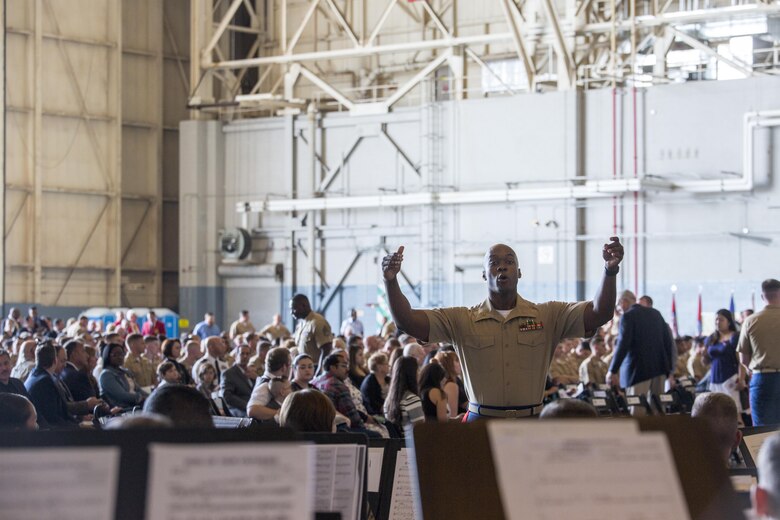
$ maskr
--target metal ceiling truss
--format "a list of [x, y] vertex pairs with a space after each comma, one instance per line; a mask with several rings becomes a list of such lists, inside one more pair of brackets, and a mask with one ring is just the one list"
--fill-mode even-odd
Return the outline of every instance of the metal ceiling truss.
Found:
[[[201, 7], [192, 10], [192, 29], [201, 28], [199, 60], [192, 60], [191, 78], [199, 79], [190, 94], [190, 108], [255, 116], [274, 114], [279, 110], [302, 110], [313, 100], [319, 109], [344, 109], [355, 115], [386, 113], [440, 67], [449, 66], [447, 81], [455, 82], [451, 90], [457, 98], [465, 97], [465, 57], [480, 65], [483, 73], [495, 78], [507, 94], [545, 89], [597, 88], [611, 85], [614, 78], [618, 86], [636, 84], [636, 75], [643, 72], [636, 64], [637, 55], [662, 53], [663, 58], [671, 48], [694, 48], [747, 75], [779, 72], [777, 41], [754, 65], [716, 51], [722, 40], [707, 41], [697, 32], [696, 23], [780, 15], [780, 3], [757, 0], [736, 5], [727, 0], [714, 0], [707, 9], [685, 9], [685, 2], [654, 0], [641, 3], [638, 14], [636, 0], [524, 0], [494, 0], [486, 5], [484, 19], [458, 20], [458, 0], [370, 0], [310, 0], [303, 4], [286, 0], [192, 0]], [[509, 84], [490, 68], [490, 61], [514, 56], [522, 63], [526, 85]], [[231, 54], [229, 35], [240, 32], [258, 36], [246, 56]], [[659, 60], [646, 81], [669, 82], [664, 58]], [[258, 81], [241, 91], [243, 78], [253, 69]], [[237, 26], [236, 14], [245, 9], [247, 26]], [[409, 23], [407, 31], [398, 28], [399, 20]], [[319, 34], [324, 20], [330, 33]], [[352, 77], [352, 85], [345, 88], [344, 77]], [[201, 20], [205, 13], [212, 13], [212, 20]], [[464, 36], [458, 25], [471, 29]], [[390, 18], [396, 24], [388, 29]]]

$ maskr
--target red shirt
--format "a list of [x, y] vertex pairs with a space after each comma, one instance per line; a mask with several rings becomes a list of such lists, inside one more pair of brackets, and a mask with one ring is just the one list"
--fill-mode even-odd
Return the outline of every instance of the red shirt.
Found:
[[155, 321], [153, 327], [151, 321], [147, 320], [144, 324], [141, 332], [144, 336], [149, 335], [161, 335], [165, 336], [167, 333], [164, 324], [159, 320]]

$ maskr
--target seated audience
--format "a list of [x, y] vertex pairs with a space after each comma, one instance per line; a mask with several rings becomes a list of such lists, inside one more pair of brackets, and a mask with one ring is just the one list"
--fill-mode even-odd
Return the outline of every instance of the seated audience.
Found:
[[314, 377], [314, 361], [310, 356], [304, 353], [295, 357], [293, 361], [293, 380], [291, 383], [291, 390], [294, 392], [307, 389], [314, 389], [314, 391], [319, 391], [310, 384]]
[[448, 409], [450, 418], [454, 418], [467, 412], [468, 400], [461, 378], [462, 374], [462, 370], [460, 362], [455, 352], [442, 350], [437, 353], [434, 359], [445, 370], [446, 376], [444, 386], [444, 391], [447, 397]]
[[780, 520], [780, 434], [777, 433], [765, 440], [759, 453], [757, 464], [758, 474], [758, 484], [752, 489], [751, 496], [754, 512], [758, 518]]
[[0, 393], [0, 430], [10, 431], [29, 430], [38, 430], [36, 409], [30, 400], [22, 395], [10, 393]]
[[223, 416], [231, 416], [228, 405], [218, 393], [218, 387], [216, 383], [216, 371], [213, 365], [206, 363], [201, 363], [198, 367], [197, 375], [198, 379], [196, 390], [200, 392], [208, 401], [212, 415]]
[[160, 339], [155, 335], [144, 335], [144, 350], [143, 357], [151, 363], [152, 367], [156, 367], [163, 359], [161, 352], [161, 346]]
[[121, 344], [113, 343], [105, 346], [102, 351], [103, 368], [98, 379], [101, 396], [112, 406], [123, 408], [130, 408], [141, 404], [148, 395], [135, 380], [133, 374], [124, 368], [124, 350]]
[[414, 341], [406, 344], [403, 348], [403, 357], [412, 357], [418, 362], [418, 367], [422, 367], [426, 356], [426, 353], [422, 346]]
[[397, 348], [392, 351], [390, 355], [389, 362], [390, 370], [392, 373], [392, 369], [398, 359], [399, 359], [404, 356], [403, 355], [404, 349], [402, 348]]
[[59, 387], [55, 382], [57, 367], [57, 356], [55, 347], [52, 343], [47, 341], [36, 348], [36, 367], [25, 382], [25, 386], [38, 413], [42, 415], [51, 428], [62, 428], [69, 429], [78, 427], [78, 421], [68, 410], [66, 399]]
[[188, 340], [185, 344], [184, 348], [185, 352], [177, 361], [189, 371], [190, 371], [189, 380], [192, 384], [196, 381], [192, 376], [192, 370], [195, 364], [202, 355], [200, 342], [195, 340]]
[[279, 422], [282, 427], [288, 427], [300, 432], [335, 432], [335, 421], [336, 411], [331, 401], [322, 393], [314, 389], [304, 389], [288, 395], [282, 405], [279, 415]]
[[54, 373], [55, 378], [54, 382], [58, 390], [65, 400], [69, 413], [80, 418], [82, 418], [92, 413], [96, 406], [101, 406], [103, 413], [110, 411], [103, 401], [94, 396], [89, 397], [84, 400], [76, 400], [65, 383], [61, 379], [62, 373], [67, 364], [66, 350], [60, 345], [55, 345], [56, 356], [57, 360]]
[[247, 405], [247, 416], [263, 421], [269, 421], [275, 419], [280, 410], [268, 406], [272, 399], [269, 383], [274, 377], [287, 377], [290, 372], [291, 360], [289, 350], [283, 347], [276, 347], [271, 349], [266, 357], [265, 370], [264, 374], [255, 381], [255, 385]]
[[220, 384], [220, 394], [224, 399], [228, 406], [232, 416], [237, 417], [246, 417], [247, 406], [252, 393], [255, 382], [254, 378], [250, 377], [249, 364], [250, 352], [250, 348], [248, 344], [243, 344], [236, 348], [236, 363], [224, 372], [222, 380]]
[[29, 339], [20, 342], [19, 352], [16, 364], [11, 372], [11, 376], [25, 382], [30, 373], [32, 372], [35, 366], [35, 355], [36, 341]]
[[444, 390], [447, 379], [446, 372], [442, 366], [437, 363], [430, 363], [424, 367], [420, 372], [419, 379], [419, 396], [426, 421], [431, 422], [446, 422], [449, 416], [447, 395]]
[[85, 401], [90, 398], [95, 398], [98, 394], [98, 389], [95, 381], [90, 378], [89, 369], [89, 356], [83, 344], [77, 340], [70, 340], [63, 346], [67, 357], [67, 361], [60, 375], [60, 379], [68, 388], [74, 400], [79, 401]]
[[360, 388], [363, 382], [366, 377], [364, 349], [362, 342], [362, 338], [358, 336], [351, 336], [349, 340], [351, 344], [348, 348], [348, 352], [350, 361], [349, 377], [352, 383], [355, 387]]
[[590, 342], [590, 356], [585, 359], [579, 366], [579, 374], [580, 382], [587, 384], [600, 384], [604, 383], [609, 367], [602, 359], [606, 350], [604, 339], [600, 336], [595, 336]]
[[8, 393], [22, 395], [29, 399], [30, 397], [23, 382], [17, 378], [11, 377], [12, 370], [12, 366], [10, 354], [7, 350], [0, 349], [0, 394]]
[[559, 419], [574, 418], [579, 419], [598, 418], [598, 412], [590, 403], [577, 399], [558, 399], [545, 406], [539, 416], [539, 419]]
[[732, 398], [725, 394], [712, 392], [697, 395], [691, 411], [691, 417], [702, 419], [707, 422], [717, 443], [717, 447], [726, 465], [730, 465], [732, 454], [738, 447], [742, 438], [742, 433], [739, 429], [739, 416], [737, 407]]
[[273, 409], [280, 410], [284, 401], [290, 394], [292, 392], [290, 382], [288, 378], [283, 376], [277, 376], [272, 379], [268, 383], [271, 400], [268, 404], [268, 407]]
[[554, 352], [552, 362], [549, 369], [549, 373], [555, 385], [575, 384], [579, 381], [578, 367], [572, 363], [572, 359], [568, 355], [567, 346], [565, 342], [561, 342], [557, 346]]
[[257, 343], [255, 349], [255, 353], [249, 360], [249, 365], [253, 367], [256, 374], [260, 374], [264, 373], [265, 367], [265, 361], [268, 353], [273, 346], [270, 342], [264, 340]]
[[375, 416], [382, 416], [384, 412], [384, 404], [389, 387], [390, 380], [389, 373], [390, 369], [389, 365], [388, 356], [382, 352], [375, 352], [368, 360], [369, 373], [365, 378], [360, 388], [362, 396], [363, 403], [368, 413]]
[[349, 363], [343, 351], [337, 351], [328, 355], [323, 362], [323, 374], [314, 381], [314, 385], [320, 390], [332, 401], [337, 412], [345, 416], [350, 422], [349, 431], [364, 433], [370, 437], [379, 437], [382, 436], [366, 428], [366, 420], [374, 420], [368, 416], [362, 416], [359, 411], [345, 381], [348, 380]]
[[156, 384], [156, 378], [155, 365], [144, 356], [145, 346], [144, 337], [139, 334], [132, 334], [127, 337], [125, 344], [127, 349], [127, 353], [124, 360], [124, 369], [133, 375], [134, 380], [140, 387], [148, 390]]
[[158, 365], [157, 376], [160, 382], [157, 387], [158, 388], [166, 385], [179, 384], [181, 383], [181, 376], [172, 362], [168, 361], [164, 361]]
[[403, 432], [406, 426], [425, 420], [425, 415], [419, 395], [417, 378], [418, 362], [416, 358], [409, 356], [402, 356], [392, 368], [392, 375], [387, 398], [384, 404], [385, 418], [400, 431]]
[[205, 347], [205, 355], [196, 362], [192, 370], [194, 379], [197, 379], [197, 375], [200, 365], [204, 364], [208, 364], [214, 367], [216, 376], [216, 384], [218, 385], [221, 380], [221, 374], [229, 368], [229, 364], [224, 359], [228, 347], [220, 336], [209, 336], [203, 340]]
[[215, 428], [211, 416], [209, 402], [198, 390], [184, 385], [166, 385], [155, 390], [146, 401], [143, 408], [144, 412], [158, 414], [170, 418], [175, 428]]
[[176, 338], [164, 340], [161, 347], [161, 351], [163, 358], [163, 360], [171, 363], [179, 374], [180, 383], [186, 385], [191, 385], [193, 382], [189, 369], [182, 363], [178, 360], [181, 356], [181, 342]]

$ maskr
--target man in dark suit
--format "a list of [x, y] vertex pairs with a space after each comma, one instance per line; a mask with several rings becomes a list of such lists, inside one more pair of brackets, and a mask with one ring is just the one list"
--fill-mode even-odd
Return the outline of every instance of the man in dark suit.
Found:
[[60, 379], [66, 385], [75, 401], [85, 401], [91, 398], [97, 397], [98, 389], [91, 383], [88, 373], [88, 357], [83, 345], [79, 340], [70, 340], [63, 346], [67, 357], [67, 361], [60, 375]]
[[[669, 326], [657, 310], [637, 304], [635, 295], [630, 291], [624, 291], [618, 302], [618, 308], [622, 315], [615, 350], [606, 380], [607, 384], [614, 386], [620, 386], [626, 390], [627, 395], [636, 395], [653, 393], [657, 395], [663, 393], [665, 380], [674, 371], [673, 354], [674, 344]], [[644, 411], [634, 407], [637, 415]]]
[[68, 410], [66, 397], [56, 381], [57, 363], [57, 357], [55, 347], [49, 341], [38, 346], [36, 350], [36, 366], [26, 381], [25, 386], [39, 415], [43, 416], [52, 428], [78, 428], [78, 420]]
[[254, 379], [247, 373], [249, 360], [251, 352], [250, 347], [246, 344], [242, 344], [237, 349], [236, 363], [230, 368], [223, 372], [220, 384], [220, 393], [227, 404], [230, 412], [235, 417], [247, 417], [246, 413], [247, 405], [252, 393], [254, 385]]

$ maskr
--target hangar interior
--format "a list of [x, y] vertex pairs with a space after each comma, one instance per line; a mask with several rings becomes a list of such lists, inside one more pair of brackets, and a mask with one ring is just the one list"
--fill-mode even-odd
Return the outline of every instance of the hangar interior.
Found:
[[381, 313], [380, 258], [405, 245], [404, 290], [415, 306], [472, 305], [483, 299], [482, 258], [489, 244], [504, 241], [517, 249], [523, 274], [519, 292], [530, 300], [590, 298], [601, 273], [600, 249], [613, 234], [627, 246], [618, 286], [651, 296], [668, 316], [674, 287], [681, 332], [694, 332], [699, 291], [707, 313], [727, 306], [732, 293], [738, 309], [757, 306], [760, 280], [776, 274], [780, 208], [777, 180], [780, 113], [780, 6], [776, 2], [673, 0], [490, 0], [164, 0], [7, 0], [4, 15], [4, 241], [2, 280], [4, 306], [37, 304], [51, 315], [73, 316], [86, 306], [169, 307], [194, 322], [211, 310], [224, 327], [244, 308], [260, 323], [286, 307], [290, 295], [302, 291], [331, 322], [339, 323], [354, 306], [369, 324]]

